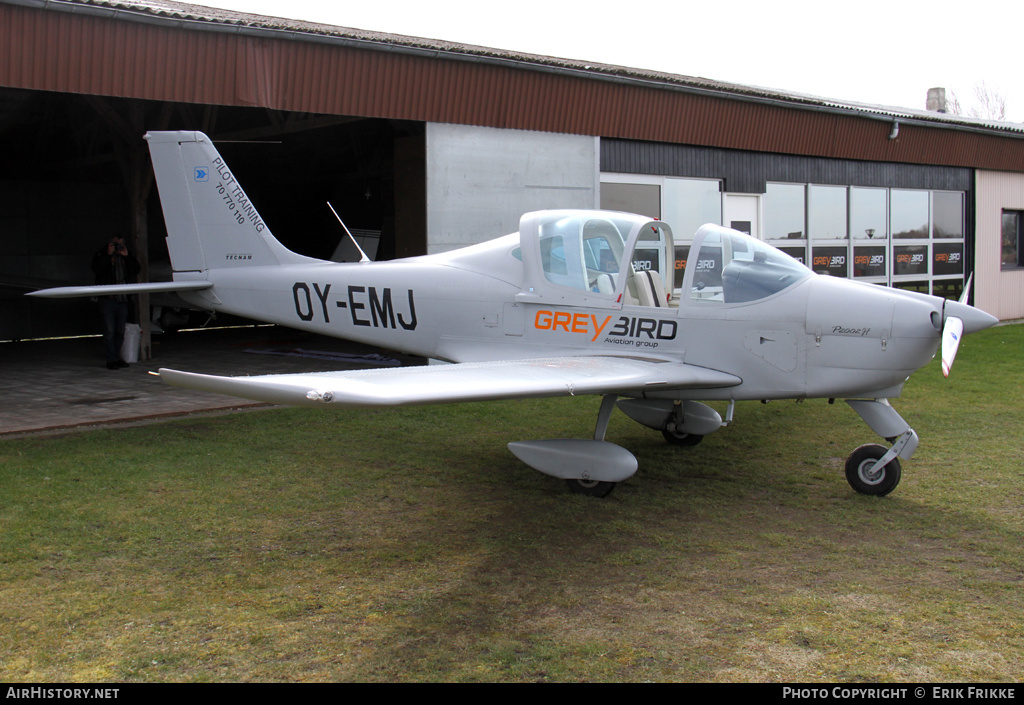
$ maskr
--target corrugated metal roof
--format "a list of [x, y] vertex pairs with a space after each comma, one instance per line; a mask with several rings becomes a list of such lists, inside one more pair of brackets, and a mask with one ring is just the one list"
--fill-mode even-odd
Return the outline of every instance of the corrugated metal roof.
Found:
[[101, 8], [111, 11], [118, 19], [129, 19], [132, 14], [183, 23], [181, 27], [198, 28], [191, 23], [202, 23], [225, 32], [233, 29], [265, 30], [275, 33], [292, 33], [295, 39], [310, 41], [318, 37], [345, 39], [364, 44], [364, 48], [385, 50], [398, 48], [423, 51], [441, 58], [478, 58], [512, 62], [519, 69], [548, 67], [576, 71], [591, 78], [617, 78], [717, 93], [727, 97], [764, 99], [813, 109], [824, 108], [929, 122], [956, 127], [1024, 133], [1024, 124], [983, 120], [949, 114], [857, 102], [719, 81], [710, 79], [600, 63], [532, 54], [434, 39], [416, 37], [246, 13], [162, 0], [0, 0], [6, 2], [55, 8], [63, 5]]
[[[206, 104], [247, 105], [317, 113], [481, 125], [839, 158], [962, 166], [1024, 171], [1024, 125], [978, 121], [947, 115], [841, 102], [703, 79], [285, 19], [244, 14], [162, 0], [0, 0], [0, 86]], [[900, 122], [899, 140], [888, 139], [893, 122]]]

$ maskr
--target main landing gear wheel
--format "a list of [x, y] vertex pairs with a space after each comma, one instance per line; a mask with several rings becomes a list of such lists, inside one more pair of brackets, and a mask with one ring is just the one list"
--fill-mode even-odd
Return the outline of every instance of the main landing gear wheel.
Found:
[[604, 497], [610, 494], [614, 489], [617, 484], [616, 482], [583, 480], [577, 479], [567, 479], [566, 482], [571, 492], [577, 494], [595, 497]]
[[862, 494], [881, 496], [887, 495], [895, 489], [901, 478], [901, 465], [898, 457], [894, 458], [879, 470], [872, 472], [873, 465], [889, 450], [884, 446], [877, 444], [868, 444], [859, 447], [852, 452], [846, 462], [845, 469], [846, 479], [853, 489]]
[[694, 446], [701, 442], [704, 436], [696, 434], [675, 432], [675, 430], [670, 430], [666, 428], [661, 430], [664, 438], [670, 444], [682, 446]]

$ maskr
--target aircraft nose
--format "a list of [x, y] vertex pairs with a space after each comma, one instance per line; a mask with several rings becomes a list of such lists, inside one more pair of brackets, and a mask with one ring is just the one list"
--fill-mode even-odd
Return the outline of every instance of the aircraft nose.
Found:
[[982, 310], [955, 300], [946, 300], [939, 297], [919, 294], [907, 291], [900, 291], [893, 323], [894, 330], [913, 337], [924, 337], [941, 336], [949, 318], [957, 318], [963, 321], [963, 333], [967, 334], [983, 330], [998, 323], [998, 319]]
[[944, 305], [944, 318], [955, 317], [963, 321], [963, 332], [967, 334], [984, 330], [998, 323], [998, 319], [982, 310], [954, 300], [947, 300]]
[[942, 300], [936, 297], [916, 295], [908, 295], [908, 292], [898, 292], [893, 319], [893, 335], [902, 337], [919, 338], [935, 338], [941, 334], [943, 325]]

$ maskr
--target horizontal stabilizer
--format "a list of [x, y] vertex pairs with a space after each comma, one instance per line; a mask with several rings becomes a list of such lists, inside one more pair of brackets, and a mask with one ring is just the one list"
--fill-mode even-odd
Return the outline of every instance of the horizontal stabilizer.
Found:
[[593, 356], [456, 364], [383, 369], [242, 377], [222, 377], [159, 369], [159, 375], [167, 384], [273, 403], [301, 406], [376, 407], [586, 394], [629, 393], [667, 389], [709, 388], [735, 386], [742, 380], [733, 375], [697, 366], [659, 360], [605, 356]]
[[63, 298], [90, 297], [168, 292], [189, 291], [201, 290], [211, 288], [213, 284], [207, 281], [172, 281], [135, 284], [101, 285], [61, 287], [45, 289], [29, 293], [28, 296], [47, 298]]

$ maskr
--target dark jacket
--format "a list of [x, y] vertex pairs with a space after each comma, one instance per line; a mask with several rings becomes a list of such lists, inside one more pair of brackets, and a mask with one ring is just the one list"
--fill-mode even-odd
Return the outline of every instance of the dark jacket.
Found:
[[95, 284], [103, 285], [134, 283], [141, 267], [134, 257], [121, 255], [115, 252], [112, 256], [107, 253], [107, 248], [105, 244], [94, 256], [91, 264], [91, 268], [95, 275]]

